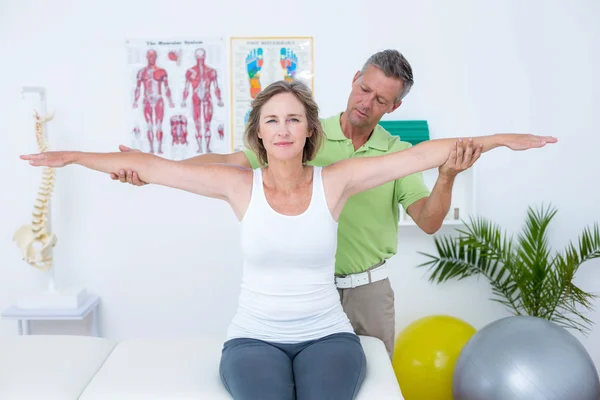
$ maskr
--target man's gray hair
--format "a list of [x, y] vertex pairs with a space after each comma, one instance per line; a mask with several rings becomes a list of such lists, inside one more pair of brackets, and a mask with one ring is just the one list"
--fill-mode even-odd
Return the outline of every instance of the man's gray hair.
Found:
[[409, 63], [403, 55], [396, 50], [388, 49], [374, 54], [366, 61], [360, 73], [364, 73], [367, 68], [372, 65], [382, 70], [387, 77], [392, 77], [401, 80], [403, 84], [402, 90], [397, 96], [395, 101], [396, 103], [403, 99], [408, 94], [414, 83], [412, 69]]

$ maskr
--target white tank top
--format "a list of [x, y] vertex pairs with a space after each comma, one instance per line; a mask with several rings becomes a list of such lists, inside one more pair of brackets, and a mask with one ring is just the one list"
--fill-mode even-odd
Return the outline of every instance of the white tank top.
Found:
[[254, 169], [252, 192], [248, 208], [241, 223], [241, 247], [243, 258], [243, 275], [238, 308], [228, 330], [228, 339], [243, 337], [281, 343], [296, 343], [320, 338], [334, 333], [345, 332], [354, 332], [347, 316], [343, 310], [334, 280], [338, 224], [332, 217], [327, 205], [321, 175], [322, 167], [313, 167], [313, 180], [312, 197], [308, 209], [300, 215], [288, 216], [278, 213], [270, 206], [265, 197], [261, 169]]

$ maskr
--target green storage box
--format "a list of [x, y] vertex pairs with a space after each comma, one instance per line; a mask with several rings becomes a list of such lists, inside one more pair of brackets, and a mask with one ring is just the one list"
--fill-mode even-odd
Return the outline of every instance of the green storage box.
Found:
[[428, 124], [426, 120], [383, 120], [378, 123], [392, 135], [397, 136], [403, 141], [408, 142], [414, 145], [430, 139]]

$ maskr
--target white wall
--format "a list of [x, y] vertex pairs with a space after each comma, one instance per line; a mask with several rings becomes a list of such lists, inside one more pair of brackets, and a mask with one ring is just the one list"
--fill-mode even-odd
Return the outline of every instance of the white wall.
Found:
[[[12, 238], [14, 230], [29, 219], [41, 171], [18, 159], [19, 154], [36, 151], [29, 110], [19, 98], [20, 85], [47, 85], [51, 108], [58, 112], [50, 127], [52, 148], [113, 152], [127, 137], [123, 41], [130, 37], [180, 37], [268, 35], [312, 35], [315, 39], [315, 90], [324, 116], [344, 109], [354, 71], [375, 51], [393, 46], [403, 52], [414, 66], [416, 86], [394, 117], [401, 119], [428, 119], [434, 137], [478, 135], [508, 130], [559, 136], [560, 144], [538, 151], [516, 154], [501, 149], [487, 154], [478, 163], [478, 210], [513, 232], [520, 228], [527, 206], [553, 202], [560, 210], [551, 229], [551, 244], [559, 248], [577, 237], [584, 225], [600, 220], [597, 153], [600, 143], [597, 123], [600, 60], [598, 54], [600, 4], [592, 0], [575, 2], [557, 1], [504, 2], [380, 1], [368, 8], [362, 0], [338, 4], [309, 0], [291, 6], [275, 1], [245, 2], [232, 0], [208, 3], [176, 1], [85, 2], [8, 0], [0, 4], [0, 50], [3, 57], [0, 84], [0, 117], [3, 129], [0, 162], [4, 183], [0, 198], [0, 308], [4, 308], [25, 291], [43, 287], [42, 275], [22, 262]], [[111, 181], [108, 176], [74, 167], [59, 170], [54, 204], [54, 229], [60, 238], [55, 252], [59, 279], [66, 284], [82, 285], [102, 296], [102, 322], [106, 336], [118, 339], [145, 335], [223, 333], [235, 309], [240, 278], [237, 222], [225, 204], [160, 187], [136, 188]], [[434, 313], [450, 313], [479, 327], [507, 313], [487, 298], [492, 294], [484, 281], [468, 280], [434, 287], [415, 266], [424, 260], [416, 251], [433, 251], [432, 238], [411, 227], [402, 227], [399, 253], [390, 263], [397, 300], [398, 330], [417, 318]], [[584, 290], [600, 291], [599, 259], [584, 265], [577, 280]], [[77, 323], [34, 323], [33, 332], [85, 332], [89, 326]], [[578, 336], [600, 366], [600, 327], [587, 338]], [[0, 320], [0, 335], [15, 335], [15, 323]], [[598, 311], [591, 318], [600, 322]]]

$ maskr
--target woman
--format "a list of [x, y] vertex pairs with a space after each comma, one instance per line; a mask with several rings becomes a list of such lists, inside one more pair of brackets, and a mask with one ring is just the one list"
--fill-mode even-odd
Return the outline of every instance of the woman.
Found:
[[[254, 101], [245, 134], [246, 145], [257, 153], [267, 167], [255, 170], [229, 165], [212, 164], [190, 165], [139, 152], [114, 153], [50, 152], [20, 157], [35, 166], [62, 167], [73, 163], [106, 173], [135, 170], [143, 181], [179, 189], [228, 202], [241, 223], [242, 251], [244, 266], [242, 288], [237, 312], [231, 322], [223, 349], [220, 370], [223, 383], [235, 399], [354, 399], [365, 375], [366, 361], [360, 342], [341, 306], [334, 281], [334, 270], [337, 234], [337, 220], [349, 196], [414, 173], [443, 165], [456, 139], [443, 139], [424, 142], [404, 151], [377, 157], [347, 159], [326, 167], [312, 167], [305, 164], [315, 156], [321, 142], [322, 134], [317, 107], [308, 88], [299, 82], [275, 82], [263, 90]], [[468, 149], [476, 156], [501, 145], [518, 151], [556, 142], [555, 138], [521, 134], [499, 134], [469, 139]]]

